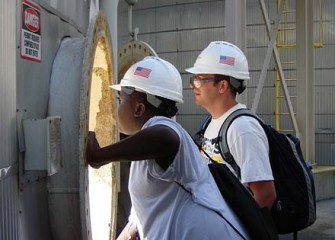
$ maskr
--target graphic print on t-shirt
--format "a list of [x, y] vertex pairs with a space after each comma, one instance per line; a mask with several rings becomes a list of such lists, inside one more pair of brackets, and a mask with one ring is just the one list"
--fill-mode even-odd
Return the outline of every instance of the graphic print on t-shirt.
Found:
[[[209, 139], [205, 137], [202, 141], [202, 149], [215, 161], [219, 163], [223, 163], [223, 159], [221, 155], [219, 150], [217, 141], [217, 137], [213, 139]], [[209, 161], [207, 157], [203, 152], [202, 153], [207, 160]]]

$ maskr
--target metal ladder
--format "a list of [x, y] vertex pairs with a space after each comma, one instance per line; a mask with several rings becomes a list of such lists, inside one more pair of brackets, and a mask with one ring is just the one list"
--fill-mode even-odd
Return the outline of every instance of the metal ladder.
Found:
[[[284, 51], [285, 56], [289, 56], [286, 60], [281, 60], [283, 71], [285, 75], [285, 81], [288, 86], [296, 86], [297, 79], [296, 78], [296, 62], [295, 58], [296, 42], [296, 15], [295, 4], [296, 0], [281, 0], [277, 0], [277, 12], [278, 12], [280, 4], [284, 1], [284, 11], [283, 9], [280, 25], [278, 29], [276, 43], [276, 47], [280, 57], [282, 56]], [[276, 68], [275, 91], [275, 128], [279, 131], [285, 133], [295, 133], [294, 128], [288, 129], [282, 129], [281, 124], [281, 120], [286, 117], [290, 114], [287, 110], [285, 112], [282, 102], [284, 99], [284, 95], [282, 91], [282, 86], [279, 73], [278, 68]], [[314, 45], [315, 48], [319, 48], [323, 47], [323, 0], [314, 0], [317, 4], [316, 12], [314, 14], [318, 19], [314, 20], [318, 23], [317, 31], [315, 34], [318, 40]], [[290, 94], [289, 98], [294, 102], [297, 96]]]

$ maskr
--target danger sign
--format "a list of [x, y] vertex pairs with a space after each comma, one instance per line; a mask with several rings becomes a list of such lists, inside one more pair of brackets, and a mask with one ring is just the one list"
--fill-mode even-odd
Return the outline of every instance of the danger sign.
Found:
[[22, 4], [21, 39], [21, 58], [37, 62], [41, 62], [41, 31], [40, 12], [40, 8], [34, 4], [31, 3], [25, 0], [23, 0]]

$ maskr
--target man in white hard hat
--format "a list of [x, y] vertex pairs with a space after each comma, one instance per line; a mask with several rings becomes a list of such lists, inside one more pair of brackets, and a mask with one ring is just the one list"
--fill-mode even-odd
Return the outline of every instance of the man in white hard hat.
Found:
[[[246, 106], [237, 102], [236, 95], [242, 93], [245, 89], [244, 81], [249, 80], [248, 62], [243, 52], [236, 46], [230, 43], [222, 41], [214, 41], [209, 44], [200, 54], [192, 67], [185, 70], [193, 75], [189, 84], [193, 90], [195, 103], [209, 112], [211, 116], [211, 120], [203, 135], [202, 142], [202, 147], [209, 155], [214, 160], [220, 163], [225, 163], [218, 148], [217, 139], [220, 128], [227, 117], [236, 110], [242, 108], [246, 108]], [[271, 167], [269, 160], [269, 149], [267, 137], [262, 127], [256, 119], [246, 116], [241, 116], [234, 120], [228, 129], [227, 134], [227, 142], [231, 153], [235, 161], [239, 168], [240, 173], [235, 173], [240, 176], [240, 181], [248, 186], [252, 192], [255, 199], [259, 206], [271, 208], [276, 198], [276, 194]], [[229, 168], [234, 171], [230, 165]]]
[[120, 131], [129, 136], [122, 140], [109, 146], [100, 148], [94, 134], [90, 132], [87, 147], [87, 162], [92, 166], [97, 168], [113, 161], [132, 161], [129, 176], [129, 190], [132, 206], [129, 222], [120, 235], [117, 240], [136, 239], [136, 227], [141, 239], [183, 240], [222, 239], [249, 239], [245, 229], [240, 224], [236, 216], [222, 197], [217, 187], [206, 164], [189, 134], [175, 121], [170, 118], [177, 113], [176, 103], [183, 103], [181, 75], [173, 65], [162, 59], [155, 57], [147, 57], [131, 66], [119, 84], [110, 86], [120, 92], [120, 104], [118, 110], [118, 123]]

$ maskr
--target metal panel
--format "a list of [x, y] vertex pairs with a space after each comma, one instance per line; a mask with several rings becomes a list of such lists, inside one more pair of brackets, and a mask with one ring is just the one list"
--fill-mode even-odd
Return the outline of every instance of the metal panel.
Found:
[[[16, 84], [17, 82], [16, 97], [16, 107], [20, 110], [26, 111], [26, 118], [33, 119], [42, 119], [47, 117], [49, 94], [49, 83], [53, 61], [62, 39], [66, 36], [76, 37], [85, 35], [88, 24], [88, 18], [89, 14], [88, 1], [78, 0], [73, 1], [35, 1], [33, 2], [41, 8], [41, 19], [40, 17], [42, 46], [41, 45], [42, 58], [41, 63], [25, 60], [20, 57], [20, 49], [17, 49], [17, 69]], [[48, 195], [46, 183], [46, 179], [43, 178], [36, 182], [26, 182], [26, 187], [21, 186], [21, 191], [19, 197], [19, 205], [20, 209], [19, 220], [19, 225], [20, 239], [51, 239], [51, 230], [49, 224], [49, 218]], [[20, 36], [21, 10], [21, 1], [16, 1], [17, 8], [15, 16], [18, 23], [16, 31], [17, 36]], [[23, 155], [19, 154], [19, 159], [23, 160]]]
[[[156, 20], [156, 16], [155, 9], [151, 8], [147, 9], [146, 9], [135, 11], [133, 13], [133, 27], [139, 27], [140, 33], [143, 34], [151, 33], [155, 31], [155, 24], [151, 24], [154, 23]], [[140, 26], [137, 24], [141, 23], [141, 25]]]
[[16, 147], [15, 129], [16, 121], [15, 123], [16, 109], [16, 74], [15, 70], [16, 66], [15, 57], [15, 48], [16, 36], [15, 27], [16, 23], [15, 19], [16, 5], [14, 1], [8, 0], [0, 1], [0, 28], [1, 32], [0, 51], [1, 52], [0, 57], [1, 61], [0, 68], [0, 119], [1, 126], [0, 131], [1, 136], [0, 141], [0, 168], [13, 164], [16, 159], [15, 149]]
[[[206, 118], [206, 114], [187, 115], [183, 114], [184, 115], [177, 115], [177, 117], [176, 119], [192, 136], [196, 134], [196, 133], [199, 129], [200, 125], [204, 120]], [[192, 121], [190, 120], [191, 118], [192, 120]]]
[[[180, 110], [177, 119], [183, 119], [184, 126], [194, 133], [203, 116], [197, 117], [194, 122], [194, 116], [205, 111], [194, 104], [192, 91], [189, 88], [189, 74], [185, 73], [184, 69], [191, 66], [200, 52], [210, 41], [217, 40], [224, 40], [224, 21], [225, 1], [192, 1], [188, 0], [171, 2], [172, 1], [157, 1], [143, 0], [135, 4], [133, 13], [134, 27], [139, 27], [139, 33], [138, 38], [152, 46], [159, 56], [173, 63], [181, 73], [184, 80], [184, 91], [185, 89], [184, 99], [185, 103], [179, 107]], [[128, 22], [127, 17], [127, 5], [121, 1], [119, 5], [119, 46], [122, 46], [129, 38], [127, 27]], [[193, 126], [188, 126], [191, 121]]]
[[[159, 33], [155, 33], [156, 39], [155, 37], [156, 43], [156, 49], [157, 53], [163, 53], [178, 52], [178, 55], [182, 56], [190, 52], [196, 52], [196, 54], [191, 60], [191, 66], [194, 62], [201, 49], [205, 48], [208, 42], [213, 41], [219, 39], [224, 39], [224, 27], [221, 28], [197, 29], [191, 30], [167, 32]], [[178, 69], [180, 67], [176, 62], [177, 66]], [[181, 68], [181, 72], [185, 69]], [[189, 67], [190, 65], [185, 66]]]
[[[335, 37], [332, 41], [334, 42], [330, 44], [324, 44], [322, 48], [319, 48], [315, 49], [315, 59], [318, 61], [315, 61], [315, 68], [321, 70], [321, 75], [323, 72], [323, 70], [331, 69], [334, 70], [335, 68], [334, 56], [335, 54]], [[328, 79], [322, 79], [324, 78], [318, 79], [316, 77], [316, 84], [319, 84]], [[333, 22], [334, 30], [330, 30], [333, 31], [335, 36], [335, 22]]]
[[246, 28], [246, 34], [248, 45], [249, 48], [254, 47], [252, 48], [259, 47], [266, 47], [268, 44], [268, 38], [265, 26], [263, 25], [248, 25]]
[[335, 151], [335, 135], [334, 131], [329, 131], [328, 134], [326, 130], [322, 132], [316, 133], [316, 154], [318, 157], [318, 165], [334, 165]]
[[[118, 42], [120, 42], [120, 38], [121, 39], [125, 37], [129, 38], [128, 25], [128, 6], [126, 2], [121, 0], [120, 2], [119, 0], [117, 15], [117, 21], [119, 24], [119, 25], [117, 29], [118, 33]], [[139, 23], [133, 20], [133, 26], [134, 28], [139, 26]], [[117, 45], [121, 47], [127, 40], [123, 41], [121, 41], [122, 43]], [[137, 3], [134, 8], [136, 9], [137, 5]]]
[[17, 184], [18, 186], [17, 180], [17, 176], [12, 176], [0, 181], [0, 239], [13, 240], [19, 239], [18, 226], [18, 197]]
[[69, 23], [79, 30], [84, 34], [86, 33], [88, 23], [89, 19], [88, 15], [89, 5], [90, 0], [35, 0], [36, 3], [49, 12], [55, 14], [58, 18], [62, 18], [64, 21]]
[[[318, 165], [335, 165], [335, 110], [334, 97], [335, 85], [334, 81], [335, 67], [335, 2], [331, 0], [323, 0], [323, 6], [322, 10], [323, 18], [323, 44], [322, 48], [315, 48], [315, 112], [315, 130], [316, 158]], [[314, 18], [319, 20], [319, 15]], [[316, 36], [315, 39], [319, 40]]]
[[[77, 37], [78, 36], [83, 36], [76, 27], [72, 25], [68, 22], [64, 22], [59, 16], [53, 14], [42, 8], [41, 11], [41, 17], [42, 59], [41, 63], [33, 62], [21, 59], [19, 53], [19, 48], [18, 51], [18, 56], [17, 63], [19, 67], [17, 73], [17, 104], [19, 109], [27, 109], [27, 118], [46, 118], [48, 100], [49, 86], [50, 73], [55, 55], [60, 43], [61, 39], [67, 36]], [[20, 21], [20, 15], [19, 13], [16, 20]], [[88, 19], [88, 9], [86, 9], [87, 17]], [[20, 36], [19, 29], [17, 31], [18, 36]], [[87, 28], [87, 24], [85, 28]]]
[[0, 239], [13, 240], [18, 239], [18, 206], [17, 199], [18, 194], [17, 171], [12, 169], [18, 168], [15, 164], [17, 160], [16, 151], [16, 71], [16, 60], [15, 56], [16, 44], [16, 1], [8, 0], [2, 0], [0, 4], [0, 77], [0, 121], [1, 125], [0, 130], [0, 217]]
[[[247, 8], [246, 17], [246, 21], [248, 25], [256, 25], [260, 24], [263, 25], [264, 23], [261, 11], [261, 9], [259, 6], [259, 0], [247, 0], [246, 3], [246, 10]], [[268, 4], [267, 7], [268, 9]]]
[[[185, 98], [185, 102], [180, 108], [180, 115], [177, 117], [189, 131], [194, 132], [201, 121], [201, 112], [194, 104], [192, 95], [188, 85], [189, 74], [185, 73], [184, 69], [192, 65], [200, 52], [211, 40], [225, 40], [225, 28], [224, 15], [225, 1], [210, 1], [182, 0], [173, 2], [166, 0], [159, 1], [147, 0], [141, 0], [135, 5], [134, 18], [137, 26], [140, 30], [139, 39], [148, 43], [156, 50], [157, 54], [175, 64], [182, 75]], [[334, 115], [335, 111], [333, 95], [335, 67], [335, 0], [323, 0], [323, 34], [324, 44], [322, 48], [315, 48], [315, 91], [316, 97], [315, 101], [316, 135], [316, 149], [326, 129], [335, 129]], [[247, 94], [249, 103], [252, 102], [267, 48], [268, 41], [262, 16], [259, 5], [259, 0], [246, 0], [246, 6], [247, 32], [246, 36], [247, 46], [246, 52], [251, 73], [251, 79], [248, 83]], [[275, 106], [274, 99], [275, 68], [275, 64], [272, 58], [267, 74], [264, 91], [262, 95], [258, 112], [267, 122], [274, 124], [273, 114]], [[127, 5], [120, 0], [119, 9], [119, 40], [121, 45], [129, 40], [127, 29]], [[333, 158], [331, 152], [332, 140], [327, 140], [326, 146], [327, 152], [321, 153], [318, 149], [315, 156], [319, 164], [324, 164], [323, 159]], [[280, 56], [282, 61], [297, 61], [295, 49], [287, 50], [281, 49]], [[271, 23], [277, 15], [277, 1], [265, 1]], [[285, 78], [296, 78], [296, 66], [284, 64]], [[293, 82], [287, 82], [290, 95], [296, 95], [301, 89]], [[287, 117], [283, 117], [280, 124], [284, 128], [290, 128], [291, 120]], [[294, 43], [297, 36], [293, 30], [287, 35], [289, 43]], [[296, 20], [294, 16], [288, 16], [289, 25], [293, 24]], [[314, 18], [315, 22], [314, 27], [318, 25], [319, 13], [315, 13]], [[295, 9], [295, 1], [290, 1], [290, 5]], [[294, 110], [298, 107], [293, 97]], [[286, 105], [282, 104], [282, 111], [286, 111]], [[155, 16], [144, 16], [149, 12]], [[316, 10], [317, 6], [319, 1], [314, 1]]]

